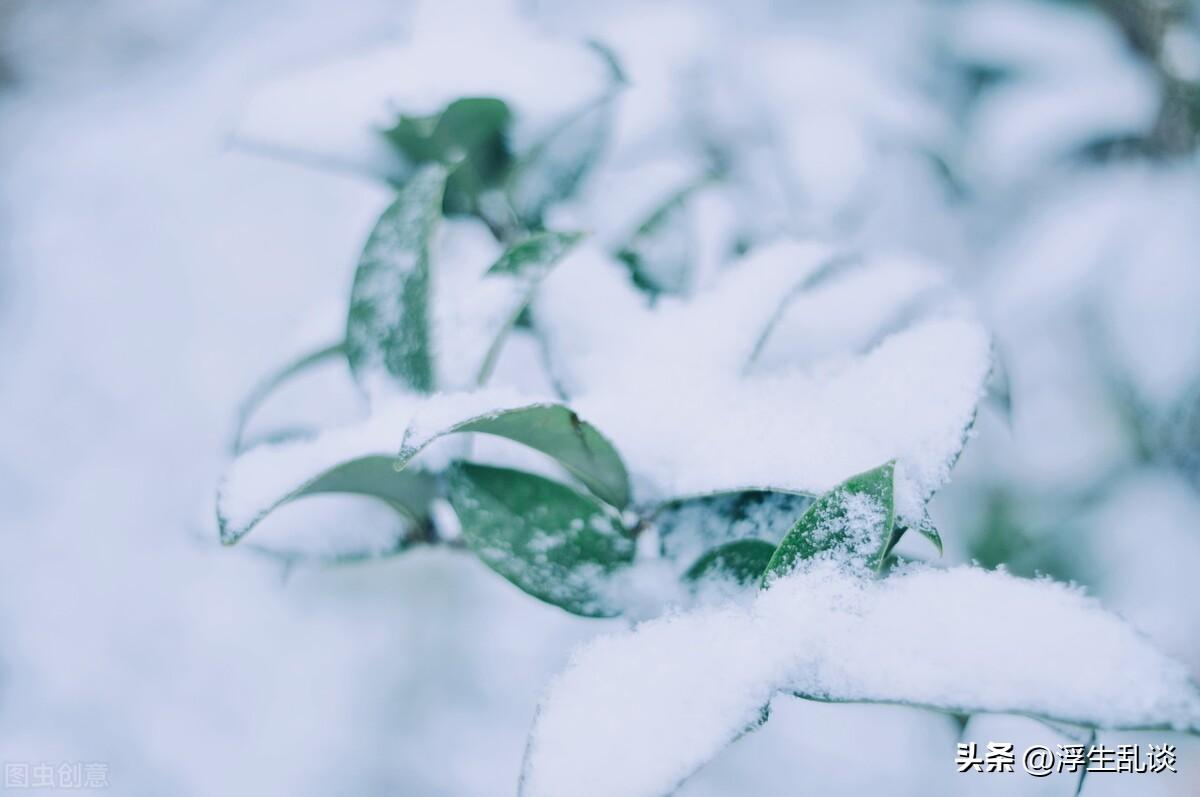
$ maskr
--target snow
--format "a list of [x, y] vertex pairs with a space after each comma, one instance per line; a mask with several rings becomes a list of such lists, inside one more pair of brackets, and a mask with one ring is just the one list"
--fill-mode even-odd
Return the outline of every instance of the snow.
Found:
[[[570, 394], [584, 394], [612, 386], [643, 382], [650, 361], [666, 372], [691, 374], [695, 370], [741, 373], [761, 332], [784, 299], [834, 253], [823, 244], [780, 241], [757, 250], [715, 277], [715, 281], [689, 301], [665, 296], [653, 310], [629, 281], [626, 269], [593, 248], [583, 246], [565, 260], [559, 269], [547, 279], [533, 306], [534, 320], [547, 336], [552, 370]], [[648, 384], [670, 381], [662, 377], [653, 377]], [[613, 316], [624, 319], [618, 327], [610, 323]]]
[[969, 62], [996, 69], [1012, 70], [1022, 74], [1067, 70], [1078, 71], [1095, 64], [1126, 60], [1128, 52], [1119, 30], [1094, 8], [1023, 0], [976, 0], [961, 6], [952, 17], [955, 35], [950, 39], [950, 46], [958, 57]]
[[521, 797], [658, 797], [667, 794], [756, 722], [774, 694], [792, 692], [822, 700], [902, 702], [952, 710], [1026, 713], [1105, 727], [1166, 727], [1200, 733], [1200, 695], [1183, 665], [1155, 651], [1133, 628], [1073, 587], [964, 566], [945, 570], [913, 568], [885, 580], [859, 579], [830, 561], [812, 565], [774, 583], [751, 607], [707, 608], [650, 621], [629, 632], [601, 637], [581, 648], [547, 690], [530, 734]]
[[1158, 79], [1151, 68], [1135, 57], [1116, 26], [1095, 8], [1062, 4], [987, 0], [963, 5], [957, 15], [951, 49], [964, 62], [1003, 72], [1005, 80], [983, 92], [968, 118], [966, 164], [973, 177], [999, 187], [1008, 187], [1015, 181], [1032, 179], [1050, 164], [1093, 142], [1142, 134], [1152, 127], [1160, 106]]
[[847, 220], [880, 201], [877, 192], [866, 190], [873, 174], [884, 167], [893, 148], [932, 147], [945, 136], [949, 126], [942, 112], [900, 78], [906, 71], [888, 62], [882, 47], [871, 46], [872, 57], [851, 59], [837, 41], [845, 33], [814, 35], [815, 25], [808, 30], [758, 37], [752, 46], [732, 50], [719, 67], [711, 68], [712, 97], [705, 97], [718, 140], [738, 140], [732, 156], [732, 172], [750, 185], [750, 196], [757, 196], [751, 215], [759, 216], [755, 224], [774, 217], [778, 225], [797, 234], [844, 234]]
[[[761, 331], [788, 294], [829, 259], [830, 250], [817, 244], [780, 243], [751, 255], [717, 275], [713, 284], [690, 300], [663, 298], [652, 311], [634, 291], [617, 265], [584, 248], [546, 281], [534, 307], [536, 321], [548, 337], [551, 367], [571, 396], [571, 405], [615, 443], [635, 479], [635, 494], [647, 501], [755, 485], [813, 493], [823, 492], [851, 475], [899, 458], [898, 507], [905, 517], [918, 517], [921, 501], [943, 484], [973, 415], [990, 363], [988, 338], [976, 322], [952, 317], [925, 319], [889, 337], [860, 357], [839, 354], [796, 367], [742, 376]], [[811, 295], [815, 305], [823, 294], [834, 302], [820, 310], [832, 316], [858, 308], [855, 297], [831, 291]], [[613, 328], [611, 317], [622, 317], [623, 324]]]
[[[893, 337], [862, 359], [820, 376], [798, 373], [729, 386], [701, 382], [682, 385], [682, 392], [640, 392], [636, 409], [622, 408], [608, 395], [578, 401], [582, 413], [609, 434], [630, 463], [631, 471], [650, 482], [644, 489], [663, 496], [687, 495], [743, 485], [761, 485], [799, 492], [821, 493], [853, 474], [898, 458], [898, 506], [906, 517], [916, 516], [918, 502], [943, 484], [979, 396], [988, 356], [987, 340], [971, 323], [935, 322]], [[723, 419], [720, 425], [705, 424], [710, 417]]]
[[905, 139], [931, 140], [940, 134], [943, 123], [940, 112], [925, 97], [900, 83], [898, 74], [888, 72], [870, 59], [848, 58], [845, 50], [827, 41], [801, 36], [766, 36], [752, 52], [750, 78], [762, 91], [763, 107], [797, 125], [803, 125], [806, 114], [820, 116], [826, 113], [848, 113], [862, 122], [868, 122], [875, 135], [886, 134], [897, 135]]
[[[927, 310], [945, 302], [935, 301], [951, 290], [947, 274], [940, 268], [921, 258], [901, 253], [878, 253], [840, 270], [810, 289], [793, 297], [782, 312], [755, 363], [760, 370], [770, 370], [788, 364], [811, 362], [841, 352], [866, 350], [894, 325], [924, 302], [928, 302]], [[846, 311], [849, 306], [854, 308], [853, 314]]]
[[[644, 152], [649, 148], [667, 150], [662, 145], [681, 132], [687, 115], [676, 112], [688, 104], [684, 92], [693, 85], [699, 53], [712, 53], [720, 42], [721, 22], [705, 7], [679, 2], [613, 8], [611, 14], [597, 16], [595, 35], [613, 49], [631, 83], [620, 95], [618, 115], [615, 122], [613, 150], [618, 153]], [[670, 30], [671, 36], [662, 36], [664, 30]]]
[[[235, 132], [235, 140], [255, 148], [389, 177], [406, 175], [408, 168], [388, 147], [378, 132], [394, 123], [396, 115], [428, 116], [443, 110], [451, 101], [464, 97], [491, 97], [504, 100], [515, 113], [512, 141], [518, 152], [572, 113], [588, 105], [609, 90], [610, 77], [604, 60], [580, 42], [551, 38], [522, 22], [504, 1], [458, 2], [420, 3], [409, 41], [318, 65], [267, 84], [253, 97]], [[545, 81], [548, 72], [559, 76], [559, 80]]]
[[1030, 179], [1056, 160], [1065, 159], [1090, 144], [1146, 133], [1152, 127], [1160, 103], [1155, 75], [1137, 63], [1121, 63], [1095, 66], [1092, 71], [1104, 70], [1102, 75], [1067, 74], [1033, 78], [998, 87], [983, 96], [969, 123], [971, 146], [966, 160], [975, 177], [1005, 185], [1017, 179]]
[[[260, 545], [337, 553], [339, 542], [384, 551], [401, 529], [392, 510], [362, 497], [319, 496], [279, 508], [234, 550], [215, 548], [212, 500], [237, 402], [262, 374], [342, 334], [354, 260], [391, 187], [263, 159], [229, 144], [233, 117], [242, 143], [322, 164], [381, 172], [404, 169], [373, 133], [400, 100], [435, 111], [454, 69], [363, 74], [400, 63], [407, 4], [380, 0], [106, 3], [15, 3], [1, 25], [0, 322], [7, 358], [0, 394], [13, 419], [1, 444], [0, 730], [6, 761], [106, 760], [119, 793], [302, 795], [344, 793], [479, 797], [512, 790], [536, 697], [573, 644], [623, 624], [580, 620], [528, 597], [464, 552], [423, 549], [350, 567], [288, 567], [242, 550]], [[986, 411], [933, 509], [953, 563], [980, 551], [979, 515], [999, 491], [1021, 510], [1013, 566], [1051, 570], [1055, 551], [1110, 605], [1196, 669], [1196, 490], [1168, 464], [1139, 461], [1111, 376], [1163, 414], [1196, 393], [1196, 166], [1186, 159], [1139, 165], [1089, 160], [1058, 172], [1047, 164], [1096, 134], [1144, 131], [1155, 89], [1115, 26], [1087, 6], [1049, 2], [852, 3], [643, 6], [522, 1], [519, 6], [565, 35], [561, 54], [528, 75], [507, 75], [543, 53], [480, 5], [444, 4], [450, 25], [478, 45], [459, 63], [480, 65], [480, 90], [527, 79], [538, 95], [513, 98], [518, 124], [572, 113], [608, 86], [602, 63], [574, 41], [598, 33], [622, 54], [633, 86], [618, 97], [618, 133], [586, 192], [550, 226], [590, 230], [602, 251], [583, 252], [610, 273], [564, 308], [555, 369], [580, 401], [609, 402], [645, 500], [675, 491], [671, 476], [698, 435], [732, 447], [702, 456], [750, 458], [732, 424], [746, 424], [749, 407], [686, 430], [685, 419], [734, 400], [695, 375], [730, 372], [791, 279], [764, 273], [740, 320], [712, 301], [707, 325], [674, 300], [652, 309], [604, 254], [643, 209], [706, 167], [707, 146], [737, 143], [727, 183], [697, 193], [684, 221], [699, 259], [692, 300], [705, 302], [731, 265], [732, 242], [761, 249], [775, 235], [827, 236], [826, 252], [862, 252], [861, 266], [794, 299], [748, 377], [836, 376], [893, 331], [924, 336], [922, 319], [972, 328], [918, 253], [950, 266], [984, 308], [1014, 375], [1011, 431]], [[957, 729], [941, 714], [779, 698], [770, 721], [680, 790], [691, 797], [817, 794], [1071, 794], [1073, 778], [995, 778], [965, 784], [950, 763]], [[337, 362], [273, 395], [254, 420], [261, 430], [360, 420], [366, 407]], [[516, 329], [490, 381], [536, 398], [553, 392], [534, 333]], [[974, 717], [969, 738], [1052, 744], [1057, 736], [1029, 719]], [[542, 455], [497, 437], [474, 435], [471, 456], [557, 477]], [[621, 597], [647, 596], [630, 616], [647, 616], [672, 599], [668, 572], [631, 571]], [[793, 421], [770, 430], [799, 449], [826, 442], [824, 414], [806, 425], [787, 396], [774, 396]], [[651, 352], [625, 362], [605, 352], [609, 339], [686, 355], [688, 362], [647, 380]], [[347, 453], [395, 446], [420, 408], [413, 406], [371, 440], [343, 429]], [[1009, 69], [1011, 79], [961, 97], [961, 61]], [[1194, 35], [1184, 30], [1164, 40], [1164, 68], [1193, 72]], [[1200, 755], [1200, 739], [1160, 733], [1107, 735], [1106, 743], [1177, 741], [1182, 763]], [[1053, 636], [1040, 615], [1000, 658], [1005, 663]], [[1176, 797], [1187, 776], [1138, 779], [1138, 793]], [[487, 259], [481, 249], [442, 283], [468, 285]], [[703, 347], [661, 347], [668, 317]], [[280, 76], [284, 82], [242, 117], [244, 95]], [[493, 307], [442, 307], [446, 353], [456, 317]], [[941, 158], [967, 190], [950, 198], [932, 158]], [[715, 671], [742, 669], [720, 644], [706, 644]], [[1089, 796], [1129, 791], [1123, 780], [1088, 779]], [[785, 158], [802, 140], [830, 147], [826, 157]], [[463, 448], [460, 436], [423, 452], [427, 464]], [[470, 251], [474, 232], [448, 226], [446, 245]], [[452, 389], [471, 374], [467, 361], [443, 361]], [[1155, 431], [1186, 447], [1185, 429], [1155, 420]], [[1024, 528], [1025, 511], [1070, 522]], [[919, 633], [933, 642], [951, 634], [932, 623]], [[623, 395], [598, 395], [614, 373]], [[891, 323], [911, 298], [921, 312]], [[684, 716], [708, 716], [689, 694]], [[933, 409], [907, 397], [917, 421]], [[275, 477], [264, 448], [262, 488]], [[968, 31], [956, 18], [985, 10]], [[978, 615], [1007, 617], [1004, 601]], [[439, 531], [455, 525], [437, 504]], [[667, 429], [662, 464], [654, 439]]]
[[[859, 357], [855, 351], [871, 338], [851, 324], [821, 323], [865, 302], [857, 325], [872, 330], [898, 311], [887, 299], [901, 283], [916, 295], [938, 283], [930, 267], [890, 260], [829, 275], [791, 304], [798, 288], [820, 275], [833, 257], [826, 246], [785, 241], [758, 250], [715, 275], [706, 289], [689, 299], [663, 298], [651, 309], [615, 265], [588, 245], [573, 253], [548, 280], [536, 306], [536, 320], [547, 336], [553, 364], [566, 363], [564, 383], [579, 392], [569, 404], [614, 442], [635, 478], [635, 493], [644, 502], [756, 485], [819, 495], [851, 475], [898, 458], [896, 504], [902, 518], [920, 519], [925, 500], [945, 482], [980, 397], [990, 361], [988, 339], [976, 322], [954, 317], [927, 319], [888, 337]], [[366, 422], [323, 433], [314, 439], [255, 449], [235, 461], [221, 489], [220, 512], [231, 528], [246, 528], [278, 502], [336, 464], [367, 455], [419, 449], [457, 423], [500, 410], [549, 400], [500, 387], [486, 390], [449, 392], [418, 401], [403, 396], [380, 402]], [[458, 363], [467, 360], [464, 351], [479, 352], [511, 314], [514, 284], [500, 281], [498, 294], [479, 275], [491, 254], [477, 227], [454, 225], [447, 233], [451, 248], [442, 302], [478, 308], [481, 295], [504, 313], [473, 313], [483, 331], [460, 323]], [[744, 374], [769, 324], [795, 310], [824, 331], [812, 348], [797, 366]], [[422, 461], [435, 468], [447, 458], [433, 452]], [[609, 320], [620, 307], [625, 323], [613, 331]]]
[[1141, 398], [1153, 407], [1167, 406], [1191, 386], [1200, 358], [1200, 317], [1193, 311], [1191, 298], [1200, 292], [1200, 274], [1192, 265], [1191, 248], [1200, 243], [1200, 236], [1191, 220], [1200, 209], [1200, 199], [1194, 191], [1195, 167], [1176, 172], [1145, 166], [1123, 166], [1070, 181], [1044, 199], [1040, 207], [1018, 221], [1006, 242], [993, 252], [992, 277], [986, 286], [997, 318], [1015, 317], [1013, 345], [1026, 346], [1052, 325], [1062, 326], [1064, 317], [1090, 325], [1083, 342], [1093, 343], [1101, 356], [1133, 384]]

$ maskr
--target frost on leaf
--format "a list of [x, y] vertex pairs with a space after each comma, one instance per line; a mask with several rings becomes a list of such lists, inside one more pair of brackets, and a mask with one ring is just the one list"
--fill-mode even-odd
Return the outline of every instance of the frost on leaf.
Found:
[[764, 585], [789, 573], [802, 563], [819, 558], [859, 571], [882, 569], [888, 553], [898, 540], [895, 529], [894, 492], [894, 463], [887, 464], [851, 478], [813, 503], [781, 542], [765, 570]]
[[612, 616], [620, 611], [605, 598], [604, 578], [632, 561], [635, 547], [611, 512], [599, 502], [554, 481], [515, 470], [460, 463], [449, 471], [448, 498], [460, 521], [464, 539], [483, 562], [527, 593], [575, 614], [587, 616]]
[[[422, 354], [418, 380], [404, 378], [411, 370], [401, 368], [400, 387], [415, 391], [417, 384], [432, 384], [438, 391], [469, 391], [487, 381], [517, 317], [527, 305], [540, 282], [582, 237], [576, 233], [542, 231], [522, 239], [502, 250], [481, 220], [443, 219], [428, 243], [428, 264], [421, 286], [424, 301], [418, 303], [392, 302], [377, 310], [374, 302], [363, 310], [381, 315], [387, 307], [396, 311], [391, 324], [414, 335], [411, 348]], [[381, 390], [373, 378], [366, 383], [376, 396], [396, 390]], [[407, 278], [391, 277], [405, 282], [394, 290], [407, 290]]]
[[602, 637], [582, 648], [549, 687], [530, 735], [520, 794], [524, 797], [663, 797], [757, 721], [763, 704], [779, 692], [832, 701], [895, 702], [954, 712], [1012, 712], [1098, 728], [1157, 728], [1200, 733], [1200, 695], [1183, 665], [1156, 651], [1144, 637], [1076, 589], [1044, 580], [1026, 580], [967, 566], [946, 570], [911, 568], [881, 580], [857, 576], [832, 562], [817, 560], [774, 582], [751, 607], [708, 608], [643, 623], [631, 632]]
[[439, 165], [429, 165], [411, 179], [379, 219], [364, 248], [355, 275], [346, 330], [346, 354], [353, 373], [370, 389], [378, 388], [382, 379], [388, 376], [408, 391], [428, 394], [436, 388], [432, 343], [430, 251], [440, 216], [447, 171]]

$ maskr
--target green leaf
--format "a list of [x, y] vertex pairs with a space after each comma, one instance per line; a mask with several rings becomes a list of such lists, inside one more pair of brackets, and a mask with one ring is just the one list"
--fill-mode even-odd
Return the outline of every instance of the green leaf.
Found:
[[476, 432], [494, 435], [518, 442], [552, 457], [600, 499], [620, 509], [628, 505], [630, 497], [628, 474], [616, 449], [596, 429], [565, 406], [556, 404], [539, 404], [502, 410], [466, 419], [424, 435], [408, 434], [402, 447], [399, 461], [402, 466], [433, 441], [448, 434], [464, 432]]
[[489, 269], [484, 278], [515, 280], [518, 284], [517, 302], [510, 310], [509, 318], [498, 332], [484, 358], [477, 377], [477, 384], [483, 385], [490, 377], [506, 337], [527, 307], [538, 284], [584, 237], [582, 233], [543, 231], [532, 235], [508, 248]]
[[232, 446], [233, 453], [238, 453], [244, 449], [244, 438], [246, 427], [254, 413], [267, 397], [281, 385], [298, 375], [327, 361], [345, 355], [344, 343], [338, 342], [309, 353], [295, 360], [267, 377], [257, 384], [239, 406]]
[[605, 578], [632, 561], [635, 549], [633, 541], [625, 535], [614, 515], [599, 502], [564, 485], [526, 472], [459, 462], [447, 472], [447, 496], [460, 521], [465, 541], [483, 562], [528, 594], [572, 613], [592, 617], [605, 617], [617, 614], [605, 592]]
[[775, 552], [775, 546], [762, 540], [754, 539], [745, 539], [731, 542], [708, 551], [690, 567], [683, 577], [686, 581], [695, 582], [713, 578], [735, 581], [740, 586], [756, 583], [760, 580]]
[[432, 342], [430, 295], [431, 244], [441, 215], [442, 198], [446, 180], [446, 169], [439, 164], [423, 167], [407, 182], [392, 205], [385, 210], [369, 237], [358, 263], [351, 295], [346, 337], [346, 354], [352, 371], [360, 383], [384, 372], [405, 388], [420, 393], [431, 393], [435, 388]]
[[413, 116], [401, 114], [394, 125], [383, 132], [384, 137], [409, 160], [418, 165], [437, 163], [455, 167], [448, 177], [444, 199], [444, 211], [449, 214], [476, 212], [481, 192], [501, 183], [511, 167], [512, 157], [507, 144], [507, 133], [513, 116], [506, 102], [495, 98], [478, 97], [457, 99], [439, 113], [428, 116]]
[[802, 563], [819, 556], [832, 558], [856, 568], [878, 571], [885, 565], [887, 556], [898, 541], [903, 529], [895, 524], [894, 497], [894, 460], [872, 470], [852, 477], [819, 498], [797, 522], [777, 548], [763, 576], [762, 585], [766, 588], [774, 580], [791, 572]]
[[378, 455], [358, 458], [340, 464], [317, 475], [263, 508], [248, 520], [239, 525], [231, 524], [218, 501], [218, 525], [222, 544], [233, 545], [248, 533], [269, 513], [280, 506], [306, 496], [335, 493], [369, 496], [383, 501], [416, 523], [423, 523], [427, 520], [429, 504], [436, 494], [436, 482], [432, 475], [417, 469], [397, 471], [395, 457]]

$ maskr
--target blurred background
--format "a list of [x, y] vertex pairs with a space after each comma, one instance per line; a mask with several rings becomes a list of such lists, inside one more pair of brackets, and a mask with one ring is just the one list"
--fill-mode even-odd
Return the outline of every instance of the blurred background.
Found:
[[[238, 403], [261, 375], [337, 324], [362, 241], [391, 194], [385, 184], [263, 153], [238, 136], [247, 105], [262, 84], [418, 35], [411, 3], [230, 0], [0, 0], [0, 407], [0, 759], [9, 762], [105, 762], [112, 791], [123, 794], [392, 795], [463, 797], [514, 793], [526, 733], [541, 689], [577, 643], [618, 622], [583, 620], [527, 599], [471, 558], [433, 551], [339, 567], [294, 566], [215, 544], [212, 503]], [[990, 324], [1006, 374], [1010, 407], [986, 407], [951, 481], [931, 507], [947, 545], [946, 559], [1078, 581], [1200, 674], [1200, 167], [1200, 9], [1182, 0], [967, 0], [819, 3], [551, 3], [450, 3], [445, 13], [467, 29], [506, 14], [554, 35], [606, 42], [629, 78], [606, 155], [592, 176], [587, 215], [599, 228], [717, 161], [734, 200], [691, 208], [682, 223], [699, 240], [718, 228], [739, 241], [791, 234], [927, 256], [947, 266]], [[958, 729], [941, 717], [898, 708], [821, 706], [776, 700], [774, 720], [685, 785], [681, 795], [1073, 794], [1074, 778], [959, 778], [952, 765]], [[1089, 779], [1084, 794], [1200, 795], [1200, 745], [1181, 737], [1179, 776]], [[1049, 744], [1047, 729], [1019, 718], [972, 719], [967, 738]], [[306, 522], [347, 523], [371, 508], [313, 505]], [[1122, 734], [1105, 741], [1161, 742], [1160, 735]], [[310, 119], [337, 112], [314, 96]], [[571, 74], [540, 76], [569, 90]]]

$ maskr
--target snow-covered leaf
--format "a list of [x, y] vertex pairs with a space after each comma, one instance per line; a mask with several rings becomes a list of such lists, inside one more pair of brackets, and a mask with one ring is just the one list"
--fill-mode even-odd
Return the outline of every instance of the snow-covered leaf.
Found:
[[440, 219], [447, 172], [443, 165], [426, 165], [406, 183], [393, 203], [386, 209], [372, 231], [360, 257], [351, 294], [346, 334], [346, 352], [353, 374], [370, 389], [378, 389], [380, 380], [386, 376], [411, 392], [430, 393], [435, 389], [435, 368], [432, 344], [430, 298], [431, 288], [430, 250], [432, 240]]
[[600, 502], [559, 483], [521, 471], [458, 462], [447, 473], [447, 496], [459, 519], [463, 536], [471, 548], [484, 563], [532, 596], [581, 616], [610, 616], [619, 613], [607, 596], [604, 578], [633, 560], [635, 545], [624, 533], [613, 512]]
[[479, 432], [512, 440], [548, 455], [602, 500], [622, 509], [629, 501], [628, 477], [619, 454], [599, 431], [562, 404], [531, 404], [508, 393], [484, 392], [456, 396], [440, 395], [424, 400], [398, 396], [362, 423], [330, 430], [310, 439], [256, 447], [239, 456], [229, 468], [218, 495], [217, 510], [221, 539], [229, 545], [242, 537], [277, 506], [318, 491], [388, 495], [387, 490], [407, 490], [400, 482], [426, 478], [409, 466], [413, 459], [435, 440], [460, 432]]
[[894, 498], [894, 461], [852, 477], [814, 502], [780, 543], [763, 573], [763, 585], [768, 586], [777, 579], [788, 574], [803, 563], [818, 557], [825, 558], [860, 569], [880, 570], [899, 536], [896, 532]]
[[236, 543], [270, 512], [283, 504], [306, 496], [336, 493], [370, 496], [384, 501], [413, 522], [424, 522], [430, 502], [436, 494], [435, 481], [430, 474], [416, 469], [398, 470], [396, 456], [374, 455], [351, 459], [325, 471], [279, 499], [263, 507], [247, 521], [236, 524], [229, 520], [218, 501], [218, 523], [221, 540], [226, 544]]
[[527, 306], [535, 288], [552, 268], [560, 262], [583, 238], [583, 233], [571, 232], [543, 231], [531, 235], [508, 248], [486, 273], [485, 278], [492, 280], [509, 280], [513, 285], [512, 298], [505, 308], [506, 312], [480, 367], [477, 382], [483, 385], [491, 375], [505, 338], [522, 312]]
[[[847, 478], [889, 460], [896, 459], [896, 511], [903, 520], [918, 521], [926, 499], [943, 484], [967, 436], [990, 364], [990, 341], [978, 322], [949, 311], [918, 320], [860, 351], [857, 333], [849, 352], [829, 344], [812, 357], [746, 373], [746, 365], [764, 326], [785, 295], [829, 261], [831, 250], [821, 245], [784, 242], [757, 251], [717, 273], [712, 281], [688, 297], [660, 296], [653, 308], [628, 279], [626, 269], [589, 247], [581, 246], [543, 283], [533, 304], [533, 319], [546, 345], [549, 368], [575, 408], [606, 431], [630, 467], [639, 499], [650, 503], [741, 486], [761, 485], [821, 495]], [[814, 290], [813, 312], [829, 318], [858, 315], [862, 300], [851, 293]], [[869, 296], [871, 305], [886, 305], [886, 294]]]
[[571, 409], [561, 404], [538, 404], [480, 413], [471, 409], [467, 417], [453, 415], [457, 407], [449, 401], [434, 402], [406, 432], [400, 455], [402, 462], [407, 462], [436, 439], [452, 433], [477, 432], [507, 438], [549, 455], [600, 499], [618, 508], [624, 508], [629, 502], [628, 474], [618, 452], [593, 425], [583, 420]]
[[235, 454], [243, 450], [243, 443], [246, 427], [254, 413], [266, 398], [279, 387], [293, 378], [332, 359], [346, 356], [344, 343], [338, 342], [307, 353], [274, 372], [259, 382], [239, 406], [232, 447]]
[[761, 579], [777, 548], [769, 542], [753, 538], [733, 541], [712, 549], [700, 557], [685, 573], [685, 580], [696, 582], [713, 578], [731, 580], [740, 586], [756, 583]]
[[664, 797], [760, 718], [762, 706], [778, 691], [826, 700], [903, 703], [957, 713], [1008, 712], [1096, 728], [1154, 728], [1200, 733], [1200, 693], [1183, 665], [1158, 652], [1141, 634], [1076, 589], [1045, 580], [1027, 580], [968, 566], [946, 570], [911, 567], [882, 580], [856, 575], [833, 562], [818, 561], [778, 580], [749, 607], [708, 607], [647, 622], [630, 632], [601, 637], [577, 652], [546, 692], [530, 735], [520, 790], [521, 797]]

